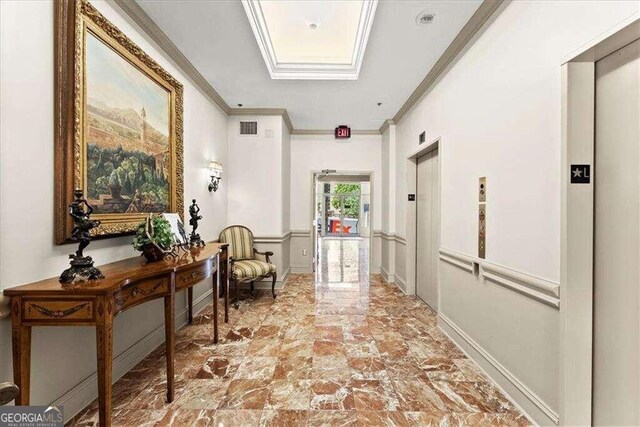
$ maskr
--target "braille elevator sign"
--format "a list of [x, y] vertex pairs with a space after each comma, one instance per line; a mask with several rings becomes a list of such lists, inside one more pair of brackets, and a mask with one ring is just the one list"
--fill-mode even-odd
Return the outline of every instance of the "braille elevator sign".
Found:
[[577, 165], [573, 164], [575, 165], [571, 165], [570, 172], [571, 184], [590, 184], [590, 165]]

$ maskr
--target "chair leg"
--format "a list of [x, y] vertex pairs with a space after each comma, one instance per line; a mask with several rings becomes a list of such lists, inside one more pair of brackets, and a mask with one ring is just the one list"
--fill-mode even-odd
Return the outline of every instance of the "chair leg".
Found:
[[277, 273], [273, 273], [272, 284], [272, 294], [274, 299], [276, 298], [275, 287], [276, 282], [277, 278]]
[[250, 283], [250, 290], [252, 296], [254, 293], [254, 283], [256, 282], [252, 281]]
[[239, 308], [239, 300], [240, 302], [239, 293], [238, 280], [234, 280], [235, 293], [236, 295], [234, 307], [237, 309]]

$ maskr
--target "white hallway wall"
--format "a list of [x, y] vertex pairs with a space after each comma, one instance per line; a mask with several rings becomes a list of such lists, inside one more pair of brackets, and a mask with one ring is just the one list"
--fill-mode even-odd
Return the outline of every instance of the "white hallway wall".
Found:
[[[327, 169], [334, 169], [338, 171], [373, 171], [373, 204], [372, 209], [373, 231], [381, 230], [382, 224], [382, 139], [380, 135], [355, 135], [347, 142], [337, 142], [332, 135], [293, 135], [291, 137], [291, 228], [293, 232], [291, 256], [291, 261], [294, 271], [305, 271], [309, 269], [311, 264], [311, 240], [310, 235], [302, 236], [300, 232], [309, 232], [312, 228], [311, 220], [312, 178], [312, 172]], [[375, 272], [380, 265], [379, 246], [379, 238], [374, 238], [372, 242], [373, 254], [373, 268]], [[308, 256], [302, 256], [302, 249], [306, 249]]]
[[[241, 116], [229, 116], [228, 125], [228, 171], [226, 177], [229, 188], [228, 219], [229, 224], [240, 224], [248, 227], [255, 234], [257, 250], [274, 252], [273, 261], [277, 267], [279, 287], [285, 279], [290, 267], [290, 152], [291, 136], [282, 117], [278, 115]], [[240, 121], [257, 121], [258, 135], [239, 135]]]
[[[229, 155], [227, 181], [230, 188], [228, 210], [228, 219], [230, 223], [244, 225], [251, 229], [256, 236], [276, 236], [286, 232], [284, 225], [288, 222], [284, 214], [287, 195], [284, 182], [287, 178], [285, 171], [286, 153], [288, 146], [284, 132], [283, 120], [281, 116], [229, 116], [228, 137]], [[258, 121], [258, 135], [239, 135], [239, 121]], [[271, 136], [267, 136], [268, 131]]]
[[[1, 67], [0, 132], [0, 228], [2, 232], [0, 243], [0, 283], [6, 288], [57, 275], [68, 266], [68, 254], [76, 249], [73, 245], [57, 246], [53, 244], [53, 139], [54, 135], [53, 90], [53, 3], [49, 1], [4, 1], [0, 1], [0, 61]], [[115, 8], [103, 1], [91, 1], [101, 12], [184, 85], [184, 157], [185, 209], [193, 197], [197, 199], [204, 217], [199, 230], [205, 240], [214, 239], [227, 222], [227, 187], [224, 182], [218, 192], [209, 194], [207, 163], [209, 159], [216, 159], [227, 165], [227, 117], [189, 81], [159, 49]], [[89, 377], [96, 369], [94, 332], [92, 328], [78, 327], [41, 328], [34, 328], [32, 342], [32, 404], [49, 404]], [[115, 323], [115, 355], [119, 354], [164, 324], [162, 301], [157, 301], [137, 307], [118, 316]], [[130, 246], [131, 236], [92, 242], [87, 251], [99, 265], [105, 263], [137, 255]], [[0, 321], [0, 381], [12, 379], [11, 366], [10, 323], [7, 319]], [[178, 313], [185, 308], [184, 299], [179, 296], [175, 304]], [[204, 283], [196, 291], [196, 298], [210, 290]], [[91, 391], [97, 396], [95, 385]]]
[[[477, 255], [478, 177], [487, 176], [487, 261], [555, 282], [560, 280], [560, 190], [561, 178], [560, 161], [561, 134], [560, 123], [560, 66], [565, 56], [639, 10], [639, 3], [632, 1], [519, 1], [508, 3], [494, 21], [438, 83], [397, 126], [397, 156], [395, 165], [396, 191], [396, 231], [403, 236], [406, 228], [406, 157], [418, 149], [418, 134], [426, 129], [427, 141], [441, 136], [442, 198], [441, 246], [471, 256]], [[558, 311], [508, 290], [461, 273], [449, 271], [451, 267], [442, 263], [441, 289], [442, 313], [485, 350], [543, 402], [538, 406], [520, 395], [519, 402], [541, 423], [549, 423], [559, 410]], [[406, 259], [396, 254], [396, 266], [401, 270]], [[505, 388], [514, 385], [503, 381]]]

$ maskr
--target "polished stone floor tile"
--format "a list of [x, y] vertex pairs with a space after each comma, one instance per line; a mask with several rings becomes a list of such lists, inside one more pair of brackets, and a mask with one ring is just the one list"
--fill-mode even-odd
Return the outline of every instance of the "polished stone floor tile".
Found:
[[[355, 239], [331, 239], [323, 241], [318, 274], [289, 275], [285, 286], [274, 301], [268, 291], [242, 292], [239, 309], [230, 311], [230, 322], [225, 324], [220, 310], [220, 342], [213, 345], [211, 304], [195, 317], [193, 324], [181, 328], [176, 334], [175, 401], [167, 404], [164, 346], [160, 346], [116, 383], [113, 390], [113, 425], [118, 426], [364, 426], [524, 426], [530, 423], [478, 367], [438, 328], [436, 314], [417, 297], [406, 295], [394, 285], [385, 283], [379, 275], [369, 275], [367, 269], [368, 255], [366, 241]], [[98, 421], [97, 404], [95, 400], [70, 421], [69, 425], [96, 426]]]

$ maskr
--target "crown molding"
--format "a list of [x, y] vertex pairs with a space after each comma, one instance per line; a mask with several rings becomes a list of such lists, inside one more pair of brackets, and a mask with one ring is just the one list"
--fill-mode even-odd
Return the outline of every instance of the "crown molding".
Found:
[[380, 134], [384, 134], [388, 128], [392, 125], [395, 125], [395, 123], [393, 120], [389, 119], [383, 122], [378, 131]]
[[357, 80], [358, 78], [377, 7], [378, 0], [374, 0], [363, 2], [358, 22], [352, 56], [349, 63], [311, 63], [279, 62], [270, 35], [269, 28], [262, 10], [259, 0], [242, 0], [242, 4], [271, 78], [273, 79], [312, 80]]
[[230, 109], [229, 105], [225, 101], [200, 73], [196, 68], [184, 55], [179, 49], [140, 6], [135, 1], [129, 0], [111, 0], [116, 4], [160, 47], [193, 82], [196, 86], [220, 108], [224, 112], [228, 114]]
[[292, 123], [290, 118], [286, 109], [284, 109], [284, 111], [282, 115], [284, 121], [288, 129], [290, 134], [294, 134], [293, 133], [295, 130]]
[[[281, 115], [287, 127], [292, 135], [332, 135], [334, 130], [317, 130], [295, 129], [286, 109], [266, 108], [231, 108], [168, 37], [135, 1], [127, 0], [109, 0], [117, 5], [174, 61], [202, 92], [206, 95], [224, 112], [229, 115]], [[504, 0], [484, 0], [480, 6], [461, 30], [422, 81], [405, 102], [392, 119], [386, 120], [378, 130], [353, 130], [351, 135], [372, 135], [384, 133], [390, 125], [399, 123], [402, 119], [436, 82], [438, 78], [445, 74], [448, 68], [504, 2]]]
[[447, 48], [422, 81], [405, 102], [393, 118], [393, 122], [398, 123], [436, 82], [438, 78], [445, 74], [448, 68], [454, 61], [459, 53], [463, 51], [499, 7], [503, 4], [504, 0], [484, 0], [483, 2]]
[[290, 133], [293, 134], [295, 130], [288, 114], [287, 110], [282, 108], [231, 108], [228, 114], [232, 116], [234, 115], [241, 116], [281, 116]]

